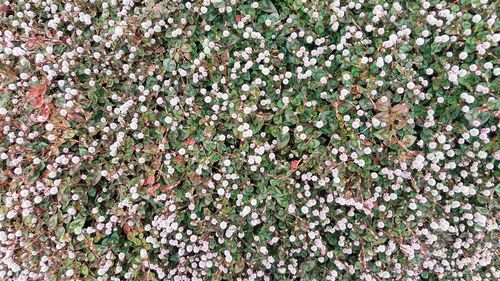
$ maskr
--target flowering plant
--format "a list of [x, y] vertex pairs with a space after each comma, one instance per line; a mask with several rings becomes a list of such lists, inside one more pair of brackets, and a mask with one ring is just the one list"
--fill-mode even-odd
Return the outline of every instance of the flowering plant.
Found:
[[486, 0], [437, 1], [433, 0], [390, 2], [375, 0], [258, 0], [140, 0], [3, 0], [0, 17], [0, 279], [5, 280], [498, 280], [500, 276], [498, 255], [499, 167], [500, 154], [496, 133], [500, 119], [499, 82], [499, 43], [498, 2]]

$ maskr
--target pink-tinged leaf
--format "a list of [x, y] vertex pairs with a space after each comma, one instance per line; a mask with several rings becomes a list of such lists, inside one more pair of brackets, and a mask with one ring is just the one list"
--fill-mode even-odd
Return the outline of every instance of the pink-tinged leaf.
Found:
[[176, 155], [176, 160], [181, 163], [184, 163], [185, 159], [183, 158], [185, 157], [179, 154]]
[[73, 121], [82, 123], [86, 121], [85, 119], [82, 115], [75, 113], [68, 113], [68, 115], [67, 115], [69, 119], [73, 120]]
[[391, 109], [391, 105], [389, 100], [387, 99], [386, 101], [382, 101], [382, 99], [379, 99], [376, 103], [376, 110], [378, 111], [385, 112], [390, 110]]
[[159, 184], [157, 184], [153, 186], [147, 190], [147, 194], [151, 196], [155, 196], [156, 194], [156, 192], [159, 186]]
[[291, 162], [291, 169], [292, 171], [296, 170], [299, 164], [299, 160], [295, 160]]
[[3, 4], [1, 9], [3, 13], [5, 13], [9, 12], [10, 9], [8, 5], [4, 4]]
[[145, 185], [152, 185], [154, 183], [155, 179], [155, 177], [153, 176], [151, 176], [147, 178], [145, 182]]
[[50, 115], [50, 109], [47, 104], [44, 104], [44, 105], [41, 111], [40, 112], [41, 116], [42, 116], [46, 119], [44, 120], [48, 120], [48, 119]]
[[45, 106], [45, 100], [43, 96], [40, 96], [36, 98], [33, 107], [35, 109], [42, 107], [44, 104]]
[[29, 92], [28, 97], [30, 99], [36, 99], [44, 96], [47, 86], [46, 82], [43, 83], [36, 87], [31, 89]]
[[341, 104], [342, 106], [342, 102], [341, 101], [337, 101], [332, 104], [334, 108], [338, 108]]
[[189, 138], [186, 139], [186, 143], [189, 145], [194, 145], [196, 142], [194, 138], [189, 137]]
[[409, 109], [407, 105], [405, 103], [401, 103], [392, 107], [391, 112], [396, 114], [405, 115], [409, 113]]

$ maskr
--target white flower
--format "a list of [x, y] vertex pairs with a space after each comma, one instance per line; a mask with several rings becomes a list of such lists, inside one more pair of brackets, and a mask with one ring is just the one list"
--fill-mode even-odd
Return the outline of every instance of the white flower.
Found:
[[222, 179], [222, 175], [218, 173], [217, 173], [213, 175], [213, 179], [217, 181], [220, 181]]
[[21, 175], [23, 171], [21, 167], [16, 167], [14, 170], [14, 174], [19, 175]]
[[52, 195], [56, 195], [58, 192], [58, 188], [54, 186], [55, 187], [50, 188], [49, 193]]
[[262, 254], [267, 255], [268, 254], [268, 250], [265, 246], [261, 246], [259, 250]]
[[237, 227], [235, 225], [231, 225], [230, 227], [226, 229], [225, 235], [228, 239], [232, 237], [234, 233], [235, 232], [237, 231]]
[[244, 206], [240, 214], [242, 217], [246, 217], [251, 211], [251, 208], [249, 206], [245, 206], [245, 208]]
[[425, 159], [422, 155], [418, 155], [413, 161], [412, 164], [412, 169], [415, 169], [420, 170], [424, 167], [424, 163]]
[[15, 217], [17, 214], [18, 213], [14, 210], [9, 210], [11, 211], [7, 212], [7, 216], [6, 214], [7, 219], [11, 219]]
[[73, 156], [71, 160], [72, 162], [72, 163], [76, 164], [80, 162], [80, 158], [76, 156], [74, 156], [74, 158]]

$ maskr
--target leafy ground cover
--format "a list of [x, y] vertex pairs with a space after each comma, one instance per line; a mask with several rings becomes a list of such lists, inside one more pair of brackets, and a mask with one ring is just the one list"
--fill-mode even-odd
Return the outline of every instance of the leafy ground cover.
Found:
[[17, 0], [0, 2], [0, 280], [456, 280], [498, 280], [500, 276], [498, 255], [499, 169], [500, 153], [496, 134], [500, 120], [498, 2], [485, 0], [428, 1], [322, 0], [243, 1], [235, 0], [173, 1], [93, 0]]

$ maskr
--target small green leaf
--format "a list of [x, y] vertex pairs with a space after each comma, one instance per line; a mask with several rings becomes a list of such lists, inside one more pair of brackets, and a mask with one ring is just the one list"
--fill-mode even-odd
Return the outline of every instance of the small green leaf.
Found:
[[5, 108], [7, 104], [10, 100], [10, 94], [0, 93], [0, 108]]
[[78, 229], [81, 230], [83, 227], [85, 223], [85, 219], [81, 217], [76, 217], [69, 225], [68, 231], [71, 232], [73, 232]]
[[49, 229], [51, 229], [55, 228], [58, 222], [58, 218], [56, 214], [55, 214], [51, 216], [49, 220], [47, 225]]
[[315, 268], [316, 264], [316, 261], [314, 260], [310, 260], [312, 261], [307, 261], [302, 263], [301, 266], [301, 270], [304, 272], [308, 272]]
[[175, 61], [171, 59], [167, 58], [164, 60], [163, 61], [163, 66], [165, 69], [165, 70], [169, 72], [174, 72], [172, 71], [176, 70], [176, 66], [177, 66]]
[[411, 146], [415, 141], [417, 137], [413, 135], [405, 135], [402, 140], [401, 143], [403, 146], [403, 147], [407, 148]]
[[80, 270], [82, 274], [82, 275], [87, 276], [89, 274], [89, 270], [87, 266], [86, 265], [82, 265], [80, 269]]
[[283, 149], [288, 143], [290, 139], [290, 137], [289, 133], [285, 133], [278, 136], [277, 140], [276, 149], [279, 150]]
[[390, 139], [392, 135], [391, 131], [385, 128], [380, 130], [379, 130], [374, 133], [374, 137], [375, 136], [379, 139], [384, 141]]
[[259, 7], [262, 11], [273, 14], [274, 13], [278, 13], [278, 12], [275, 6], [272, 2], [271, 0], [261, 0], [259, 3]]
[[64, 227], [62, 226], [60, 226], [56, 228], [55, 233], [57, 239], [61, 239], [61, 238], [65, 233], [66, 231]]

